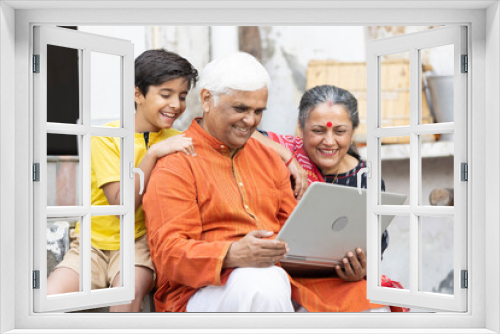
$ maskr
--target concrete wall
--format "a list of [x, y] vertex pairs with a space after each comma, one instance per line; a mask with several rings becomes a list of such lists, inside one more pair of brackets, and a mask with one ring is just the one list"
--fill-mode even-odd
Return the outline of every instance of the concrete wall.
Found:
[[297, 125], [298, 105], [301, 97], [306, 88], [306, 72], [309, 61], [313, 59], [328, 59], [340, 61], [360, 62], [365, 60], [365, 48], [364, 27], [327, 27], [269, 26], [260, 28], [263, 52], [262, 59], [263, 63], [270, 74], [273, 81], [269, 96], [268, 108], [262, 119], [262, 128], [266, 130], [284, 134], [294, 134]]

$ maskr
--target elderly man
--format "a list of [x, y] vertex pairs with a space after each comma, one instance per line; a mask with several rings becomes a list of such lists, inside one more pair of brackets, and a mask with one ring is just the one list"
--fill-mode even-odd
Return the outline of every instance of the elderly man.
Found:
[[189, 156], [181, 153], [173, 154], [159, 160], [151, 176], [143, 203], [146, 214], [146, 224], [152, 259], [157, 271], [157, 289], [155, 301], [157, 311], [220, 312], [292, 312], [297, 304], [309, 311], [358, 311], [381, 307], [366, 300], [366, 282], [362, 280], [348, 283], [336, 278], [306, 279], [293, 279], [277, 264], [287, 252], [287, 244], [273, 239], [296, 205], [287, 169], [276, 153], [251, 137], [259, 123], [266, 108], [270, 81], [266, 70], [250, 54], [236, 53], [209, 63], [200, 77], [203, 118], [194, 120], [186, 133], [192, 140], [198, 156]]

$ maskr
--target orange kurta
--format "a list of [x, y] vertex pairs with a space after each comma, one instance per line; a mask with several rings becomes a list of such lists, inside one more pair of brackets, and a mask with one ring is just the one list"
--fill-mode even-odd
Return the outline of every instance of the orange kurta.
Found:
[[[184, 134], [192, 138], [197, 156], [188, 156], [182, 153], [171, 154], [159, 160], [151, 175], [146, 193], [143, 199], [143, 207], [146, 214], [146, 225], [151, 254], [157, 273], [157, 291], [155, 295], [156, 311], [185, 311], [188, 300], [199, 288], [209, 285], [224, 285], [232, 269], [222, 269], [223, 261], [231, 243], [238, 240], [251, 231], [260, 229], [274, 231], [276, 235], [296, 205], [290, 183], [288, 171], [276, 153], [252, 138], [232, 157], [227, 147], [204, 131], [195, 120]], [[347, 283], [338, 278], [305, 279], [291, 278], [293, 299], [310, 311], [345, 312], [356, 312], [381, 305], [370, 304], [366, 297], [366, 281]]]

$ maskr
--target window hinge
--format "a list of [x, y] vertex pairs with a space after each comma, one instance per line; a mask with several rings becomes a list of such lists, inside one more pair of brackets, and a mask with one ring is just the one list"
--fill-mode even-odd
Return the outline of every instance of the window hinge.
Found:
[[468, 164], [466, 163], [461, 163], [461, 181], [468, 181]]
[[467, 289], [468, 287], [468, 271], [466, 270], [461, 270], [461, 288], [463, 289]]
[[468, 73], [468, 56], [463, 54], [462, 56], [461, 54], [461, 73]]
[[40, 73], [40, 55], [36, 54], [34, 55], [33, 56], [33, 73]]
[[40, 181], [40, 163], [34, 163], [33, 166], [33, 181], [38, 182]]
[[40, 271], [38, 270], [34, 270], [33, 273], [33, 286], [32, 284], [33, 289], [40, 289]]

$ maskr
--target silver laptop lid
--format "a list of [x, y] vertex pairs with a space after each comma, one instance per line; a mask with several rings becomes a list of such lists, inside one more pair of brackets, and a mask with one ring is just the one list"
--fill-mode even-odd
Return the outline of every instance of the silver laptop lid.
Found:
[[[287, 260], [294, 263], [305, 262], [317, 265], [323, 264], [331, 268], [346, 255], [346, 251], [354, 251], [357, 246], [366, 251], [366, 192], [364, 188], [360, 196], [357, 188], [329, 184], [322, 182], [314, 182], [309, 188], [279, 233], [277, 239], [286, 241], [290, 250], [282, 264]], [[389, 193], [382, 193], [382, 204], [387, 205], [402, 205], [406, 199], [406, 195]], [[392, 220], [393, 216], [383, 216], [381, 235]]]

